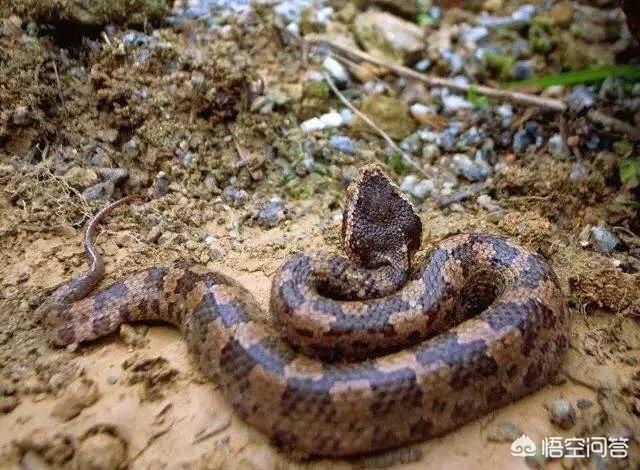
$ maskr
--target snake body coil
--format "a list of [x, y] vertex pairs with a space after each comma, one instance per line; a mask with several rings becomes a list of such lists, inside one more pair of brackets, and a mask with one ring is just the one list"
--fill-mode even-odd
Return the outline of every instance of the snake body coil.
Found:
[[262, 323], [258, 304], [247, 290], [226, 276], [198, 268], [153, 267], [115, 283], [91, 297], [77, 300], [98, 281], [85, 274], [81, 293], [73, 297], [65, 286], [40, 308], [53, 325], [52, 342], [61, 345], [91, 340], [115, 331], [122, 322], [163, 319], [181, 329], [203, 372], [215, 379], [238, 414], [273, 439], [276, 444], [313, 455], [340, 456], [379, 450], [434, 437], [543, 387], [557, 371], [568, 342], [569, 328], [568, 313], [555, 276], [543, 258], [501, 237], [479, 233], [454, 236], [439, 244], [424, 267], [411, 277], [411, 258], [420, 246], [421, 222], [410, 204], [378, 167], [364, 166], [348, 190], [343, 226], [345, 249], [350, 259], [319, 253], [301, 254], [285, 262], [272, 280], [271, 309], [279, 328]]

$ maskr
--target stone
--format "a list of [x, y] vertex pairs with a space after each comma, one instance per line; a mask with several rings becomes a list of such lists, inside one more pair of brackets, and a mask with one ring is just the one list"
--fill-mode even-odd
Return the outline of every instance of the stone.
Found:
[[100, 395], [96, 383], [92, 380], [84, 378], [79, 378], [67, 387], [63, 395], [54, 406], [52, 410], [51, 415], [64, 421], [67, 421], [79, 415], [82, 410], [94, 404], [98, 399]]
[[95, 184], [99, 181], [98, 176], [92, 169], [84, 168], [78, 166], [72, 166], [63, 176], [66, 183], [75, 188], [84, 189]]
[[583, 85], [579, 85], [573, 89], [567, 98], [570, 110], [576, 113], [580, 113], [594, 106], [596, 102], [596, 99], [594, 94], [590, 89]]
[[447, 95], [442, 97], [442, 101], [443, 105], [445, 111], [452, 113], [456, 112], [463, 109], [472, 109], [474, 105], [462, 97], [458, 95]]
[[569, 157], [569, 149], [564, 140], [561, 134], [554, 134], [548, 141], [547, 147], [550, 153], [555, 157], [562, 159]]
[[98, 174], [103, 181], [111, 181], [116, 185], [128, 178], [129, 174], [128, 170], [124, 168], [99, 168], [97, 171]]
[[603, 226], [591, 227], [591, 236], [593, 240], [594, 244], [594, 249], [602, 253], [610, 253], [616, 249], [620, 243], [620, 241], [617, 236]]
[[355, 144], [354, 144], [352, 139], [346, 136], [342, 135], [333, 135], [329, 141], [329, 147], [335, 150], [351, 155], [355, 154], [356, 150]]
[[[408, 105], [400, 100], [395, 98], [382, 95], [368, 95], [361, 102], [360, 109], [364, 114], [372, 119], [374, 123], [387, 133], [393, 140], [403, 140], [415, 130], [417, 124], [410, 114]], [[357, 116], [355, 116], [351, 124], [352, 128], [359, 132], [372, 133], [372, 129]]]
[[554, 5], [549, 12], [549, 16], [554, 23], [559, 26], [569, 26], [573, 19], [574, 11], [574, 7], [572, 3], [567, 1], [563, 1]]
[[489, 441], [496, 442], [512, 442], [522, 435], [524, 433], [516, 425], [509, 421], [497, 423], [489, 432], [487, 438]]
[[87, 200], [91, 200], [103, 198], [108, 198], [112, 196], [115, 188], [113, 181], [105, 181], [89, 187], [83, 191], [82, 196]]
[[258, 224], [264, 228], [274, 228], [287, 217], [288, 211], [283, 201], [278, 198], [273, 198], [265, 204], [258, 212], [256, 218]]
[[551, 422], [562, 429], [568, 430], [575, 424], [576, 414], [573, 406], [567, 399], [556, 399], [548, 407]]
[[423, 29], [416, 24], [397, 17], [389, 13], [373, 10], [367, 10], [356, 17], [353, 24], [354, 32], [358, 41], [365, 50], [375, 56], [399, 64], [409, 64], [418, 58], [425, 45]]
[[85, 438], [80, 444], [75, 457], [76, 464], [76, 468], [82, 469], [101, 470], [117, 470], [124, 467], [125, 462], [127, 458], [127, 448], [124, 442], [120, 438], [106, 432], [102, 432]]
[[347, 84], [350, 80], [349, 72], [347, 70], [341, 63], [334, 58], [329, 56], [324, 59], [322, 66], [329, 74], [338, 85], [342, 85]]
[[19, 126], [26, 126], [30, 121], [31, 117], [28, 109], [26, 106], [18, 105], [14, 110], [12, 116], [12, 121], [14, 125]]

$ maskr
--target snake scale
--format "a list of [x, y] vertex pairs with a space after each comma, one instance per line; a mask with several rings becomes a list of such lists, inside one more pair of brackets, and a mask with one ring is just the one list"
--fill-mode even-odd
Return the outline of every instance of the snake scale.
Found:
[[381, 450], [439, 435], [543, 387], [557, 372], [569, 338], [569, 315], [556, 277], [545, 259], [502, 237], [484, 233], [458, 234], [439, 243], [421, 269], [412, 269], [411, 262], [420, 245], [422, 224], [413, 207], [378, 166], [363, 166], [347, 190], [342, 229], [346, 258], [322, 252], [301, 253], [283, 263], [273, 278], [270, 304], [275, 326], [261, 320], [260, 307], [248, 291], [229, 277], [200, 267], [152, 267], [113, 284], [90, 297], [85, 297], [103, 277], [104, 268], [90, 238], [96, 225], [105, 214], [125, 201], [121, 200], [103, 209], [89, 222], [84, 247], [92, 262], [91, 270], [57, 289], [38, 309], [49, 321], [52, 342], [58, 346], [87, 341], [112, 333], [124, 322], [159, 319], [180, 327], [202, 371], [215, 380], [237, 413], [272, 439], [273, 444], [310, 455], [343, 456]]

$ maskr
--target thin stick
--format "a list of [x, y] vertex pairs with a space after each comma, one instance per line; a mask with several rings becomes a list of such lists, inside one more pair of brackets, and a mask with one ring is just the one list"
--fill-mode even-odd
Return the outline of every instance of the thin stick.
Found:
[[58, 72], [57, 67], [55, 60], [52, 60], [53, 67], [56, 81], [61, 102], [65, 115], [65, 117], [68, 117], [68, 115], [62, 89], [61, 83]]
[[[324, 38], [307, 35], [305, 41], [311, 44], [327, 44], [332, 48], [346, 54], [350, 54], [362, 60], [387, 69], [400, 76], [404, 76], [424, 83], [430, 86], [438, 86], [461, 92], [467, 92], [472, 89], [479, 94], [523, 105], [536, 106], [555, 112], [565, 112], [568, 108], [567, 104], [561, 100], [543, 97], [520, 92], [497, 89], [483, 85], [459, 83], [449, 79], [423, 74], [403, 66], [385, 61], [362, 51], [354, 49]], [[592, 110], [587, 115], [590, 120], [604, 127], [625, 135], [635, 141], [640, 141], [640, 129], [616, 118], [596, 110]]]
[[482, 85], [476, 85], [460, 83], [449, 79], [423, 74], [403, 66], [385, 61], [360, 50], [353, 49], [329, 40], [318, 38], [304, 39], [311, 43], [323, 43], [327, 44], [332, 48], [392, 71], [398, 75], [408, 77], [422, 82], [432, 86], [437, 86], [444, 87], [461, 92], [467, 92], [473, 89], [478, 93], [490, 97], [498, 98], [521, 104], [534, 105], [542, 107], [554, 111], [563, 112], [567, 109], [567, 105], [560, 100], [536, 96], [524, 93], [497, 89]]
[[403, 160], [423, 176], [427, 178], [429, 177], [419, 164], [413, 160], [410, 156], [397, 145], [386, 132], [379, 127], [367, 116], [350, 103], [348, 99], [340, 92], [335, 84], [328, 74], [324, 71], [323, 76], [325, 80], [334, 93], [342, 102], [346, 106], [355, 114], [361, 118], [367, 125], [377, 132], [388, 145], [402, 156]]

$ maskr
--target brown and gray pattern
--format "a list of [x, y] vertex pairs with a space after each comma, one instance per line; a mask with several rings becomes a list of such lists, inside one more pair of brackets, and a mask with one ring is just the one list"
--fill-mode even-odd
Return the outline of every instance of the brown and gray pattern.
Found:
[[[95, 287], [102, 275], [100, 259], [94, 255], [92, 269], [80, 279], [66, 285], [40, 308], [52, 325], [52, 342], [61, 345], [91, 340], [115, 331], [122, 322], [161, 319], [181, 328], [202, 370], [216, 381], [239, 414], [281, 446], [315, 455], [336, 456], [369, 452], [434, 437], [541, 388], [555, 374], [568, 344], [569, 318], [555, 275], [543, 258], [499, 236], [480, 233], [454, 236], [440, 243], [424, 267], [411, 276], [411, 258], [420, 245], [421, 222], [408, 201], [376, 166], [365, 166], [349, 189], [342, 232], [349, 260], [331, 254], [303, 253], [284, 263], [273, 280], [270, 305], [279, 329], [261, 322], [258, 304], [247, 290], [228, 277], [196, 268], [168, 268], [154, 267], [112, 285], [89, 298], [77, 300]], [[88, 254], [95, 254], [90, 236], [94, 226], [114, 205], [102, 210], [89, 226], [85, 242]]]

